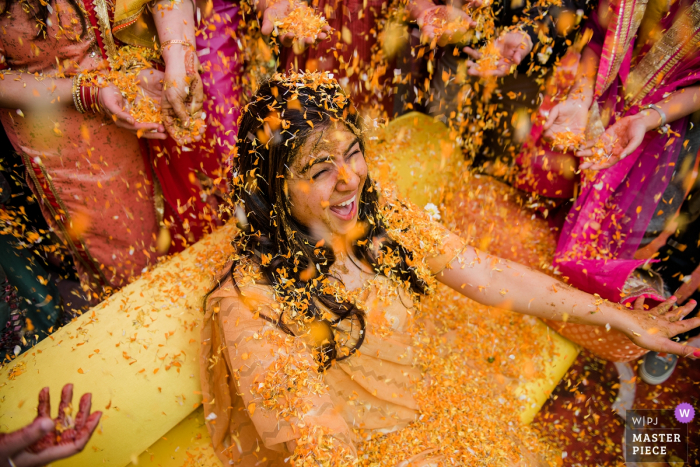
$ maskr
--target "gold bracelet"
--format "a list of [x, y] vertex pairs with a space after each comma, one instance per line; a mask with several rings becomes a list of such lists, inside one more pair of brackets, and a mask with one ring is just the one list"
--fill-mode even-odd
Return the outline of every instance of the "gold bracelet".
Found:
[[75, 75], [72, 80], [71, 91], [72, 96], [75, 108], [78, 109], [78, 106], [76, 96], [76, 88]]
[[77, 74], [79, 75], [74, 76], [72, 84], [72, 93], [75, 107], [81, 114], [85, 114], [85, 110], [80, 99], [79, 93], [80, 91], [80, 84], [82, 80], [82, 74]]
[[84, 75], [80, 74], [78, 76], [76, 89], [78, 100], [79, 103], [82, 110], [82, 113], [86, 113], [87, 111], [81, 91], [83, 76]]
[[165, 47], [173, 44], [177, 44], [184, 45], [189, 47], [193, 50], [195, 50], [195, 46], [190, 42], [185, 40], [181, 40], [176, 39], [172, 40], [169, 40], [161, 44], [161, 49], [165, 48]]
[[86, 113], [87, 111], [82, 94], [81, 95], [81, 90], [83, 78], [82, 74], [79, 74], [77, 81], [76, 91], [77, 93], [78, 101], [82, 110], [81, 114], [82, 113]]

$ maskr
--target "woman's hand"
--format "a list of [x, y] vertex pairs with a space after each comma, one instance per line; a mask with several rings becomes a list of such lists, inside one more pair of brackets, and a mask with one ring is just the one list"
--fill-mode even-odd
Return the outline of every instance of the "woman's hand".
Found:
[[467, 61], [467, 71], [469, 75], [476, 76], [485, 77], [489, 76], [502, 77], [509, 74], [513, 65], [519, 65], [522, 61], [531, 51], [533, 47], [532, 40], [525, 32], [515, 30], [507, 32], [499, 37], [494, 43], [495, 48], [499, 51], [500, 58], [494, 69], [486, 70], [481, 70], [476, 61], [482, 58], [482, 54], [478, 51], [469, 47], [463, 49], [474, 61], [470, 60]]
[[[290, 14], [297, 5], [297, 1], [281, 0], [277, 1], [267, 6], [263, 13], [263, 20], [261, 28], [261, 34], [270, 36], [275, 28], [275, 22], [282, 20]], [[319, 34], [315, 37], [297, 37], [293, 32], [286, 32], [279, 36], [279, 40], [282, 45], [286, 47], [296, 46], [295, 52], [302, 53], [306, 47], [314, 45], [328, 38], [331, 29], [330, 25], [324, 25]]]
[[617, 121], [601, 135], [598, 141], [589, 143], [584, 149], [577, 152], [575, 156], [593, 158], [594, 160], [586, 161], [579, 166], [582, 169], [603, 170], [612, 166], [636, 150], [642, 142], [647, 131], [647, 126], [642, 115], [638, 114], [630, 117], [624, 117]]
[[615, 326], [617, 330], [623, 333], [638, 346], [658, 352], [671, 353], [679, 356], [700, 358], [700, 350], [671, 340], [675, 336], [700, 326], [700, 316], [687, 320], [681, 320], [696, 307], [696, 303], [693, 299], [685, 305], [677, 308], [672, 308], [676, 301], [676, 297], [672, 297], [655, 308], [648, 310], [644, 310], [644, 297], [635, 300], [634, 309], [623, 309], [622, 317]]
[[90, 414], [91, 404], [91, 393], [82, 395], [78, 412], [76, 416], [72, 417], [71, 405], [73, 388], [72, 384], [67, 384], [63, 389], [57, 418], [53, 421], [50, 416], [50, 405], [49, 388], [42, 389], [39, 396], [38, 415], [32, 423], [17, 431], [5, 434], [0, 434], [0, 467], [11, 467], [10, 459], [16, 467], [29, 467], [42, 466], [57, 460], [69, 457], [82, 451], [96, 428], [101, 416], [101, 411]]
[[425, 4], [425, 8], [416, 14], [416, 20], [421, 32], [421, 40], [425, 43], [436, 44], [441, 47], [451, 44], [463, 41], [469, 29], [477, 25], [466, 12], [458, 8], [448, 6]]
[[191, 48], [177, 44], [173, 44], [163, 49], [163, 54], [166, 64], [161, 105], [163, 124], [170, 135], [181, 145], [201, 140], [205, 127], [200, 128], [200, 134], [193, 137], [189, 136], [181, 136], [183, 129], [187, 130], [194, 119], [200, 118], [204, 97], [204, 91], [202, 81], [199, 75], [199, 62], [195, 51]]
[[[100, 89], [98, 102], [100, 107], [105, 114], [111, 118], [118, 127], [131, 131], [139, 137], [150, 139], [166, 139], [165, 129], [163, 125], [156, 123], [143, 123], [137, 122], [131, 115], [128, 110], [128, 103], [116, 86], [109, 84], [107, 86]], [[144, 75], [147, 81], [142, 80], [142, 87], [148, 96], [158, 100], [161, 98], [154, 89], [160, 86], [161, 79]]]
[[[588, 117], [588, 112], [592, 101], [583, 97], [577, 98], [572, 98], [570, 92], [570, 97], [554, 106], [550, 111], [547, 120], [544, 125], [543, 137], [547, 140], [551, 141], [555, 139], [557, 134], [570, 132], [577, 136], [582, 136], [584, 135]], [[559, 150], [564, 150], [563, 146], [558, 144], [553, 148]]]
[[[138, 76], [139, 85], [143, 92], [145, 97], [148, 97], [160, 104], [163, 92], [163, 87], [164, 73], [161, 71], [153, 68], [149, 68], [141, 71]], [[140, 99], [140, 95], [137, 99], [137, 103]]]

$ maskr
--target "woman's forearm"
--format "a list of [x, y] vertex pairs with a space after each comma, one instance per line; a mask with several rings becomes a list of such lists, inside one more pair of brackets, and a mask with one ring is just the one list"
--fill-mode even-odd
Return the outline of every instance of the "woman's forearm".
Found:
[[[700, 86], [695, 86], [684, 88], [674, 92], [666, 98], [654, 104], [659, 107], [666, 116], [666, 123], [670, 123], [675, 121], [700, 110]], [[638, 114], [645, 124], [647, 131], [653, 130], [661, 126], [662, 122], [661, 114], [656, 109], [645, 109]]]
[[72, 78], [40, 78], [28, 73], [6, 72], [0, 74], [0, 108], [18, 109], [23, 112], [48, 111], [74, 105], [72, 93]]
[[619, 305], [607, 302], [598, 297], [576, 289], [558, 280], [525, 266], [483, 253], [471, 247], [467, 248], [444, 269], [437, 274], [438, 280], [469, 298], [486, 305], [505, 309], [545, 319], [603, 326], [609, 325], [616, 329], [624, 324], [618, 311]]
[[[193, 49], [195, 46], [195, 26], [194, 5], [191, 0], [182, 0], [178, 2], [169, 0], [158, 0], [153, 7], [153, 15], [161, 46], [169, 41], [184, 41], [190, 44]], [[167, 67], [172, 62], [184, 62], [184, 56], [190, 46], [180, 42], [176, 42], [162, 47], [162, 55]]]
[[581, 56], [575, 82], [570, 91], [568, 98], [582, 99], [585, 102], [592, 103], [596, 77], [598, 69], [600, 57], [589, 47], [584, 47]]

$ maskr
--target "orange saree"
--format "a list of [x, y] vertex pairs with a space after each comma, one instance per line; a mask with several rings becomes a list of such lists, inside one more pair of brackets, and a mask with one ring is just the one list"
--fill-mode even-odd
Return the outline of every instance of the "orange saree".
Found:
[[[23, 156], [27, 169], [27, 181], [41, 206], [45, 218], [71, 255], [83, 284], [98, 294], [106, 288], [123, 286], [156, 259], [155, 246], [158, 226], [152, 186], [142, 153], [144, 148], [133, 134], [116, 126], [105, 116], [79, 113], [71, 103], [48, 104], [43, 109], [3, 109], [0, 118], [14, 149]], [[107, 39], [87, 21], [83, 29], [80, 16], [67, 0], [56, 0], [51, 3], [54, 12], [48, 17], [46, 38], [37, 38], [35, 19], [23, 10], [23, 2], [14, 2], [0, 18], [0, 54], [4, 59], [3, 79], [11, 79], [19, 73], [31, 73], [42, 79], [65, 76], [70, 78], [76, 73], [95, 70], [102, 62], [101, 44]]]

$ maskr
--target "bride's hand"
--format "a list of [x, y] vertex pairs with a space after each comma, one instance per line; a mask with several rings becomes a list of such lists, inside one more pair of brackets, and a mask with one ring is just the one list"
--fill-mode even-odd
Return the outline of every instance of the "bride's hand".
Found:
[[635, 302], [633, 309], [622, 308], [623, 316], [614, 328], [623, 333], [638, 346], [657, 352], [669, 353], [687, 357], [700, 358], [700, 349], [696, 348], [673, 341], [671, 338], [700, 326], [700, 316], [687, 320], [681, 320], [695, 308], [696, 303], [693, 299], [685, 305], [677, 308], [672, 308], [676, 301], [676, 297], [672, 297], [655, 308], [648, 310], [644, 310], [644, 298], [640, 297]]

